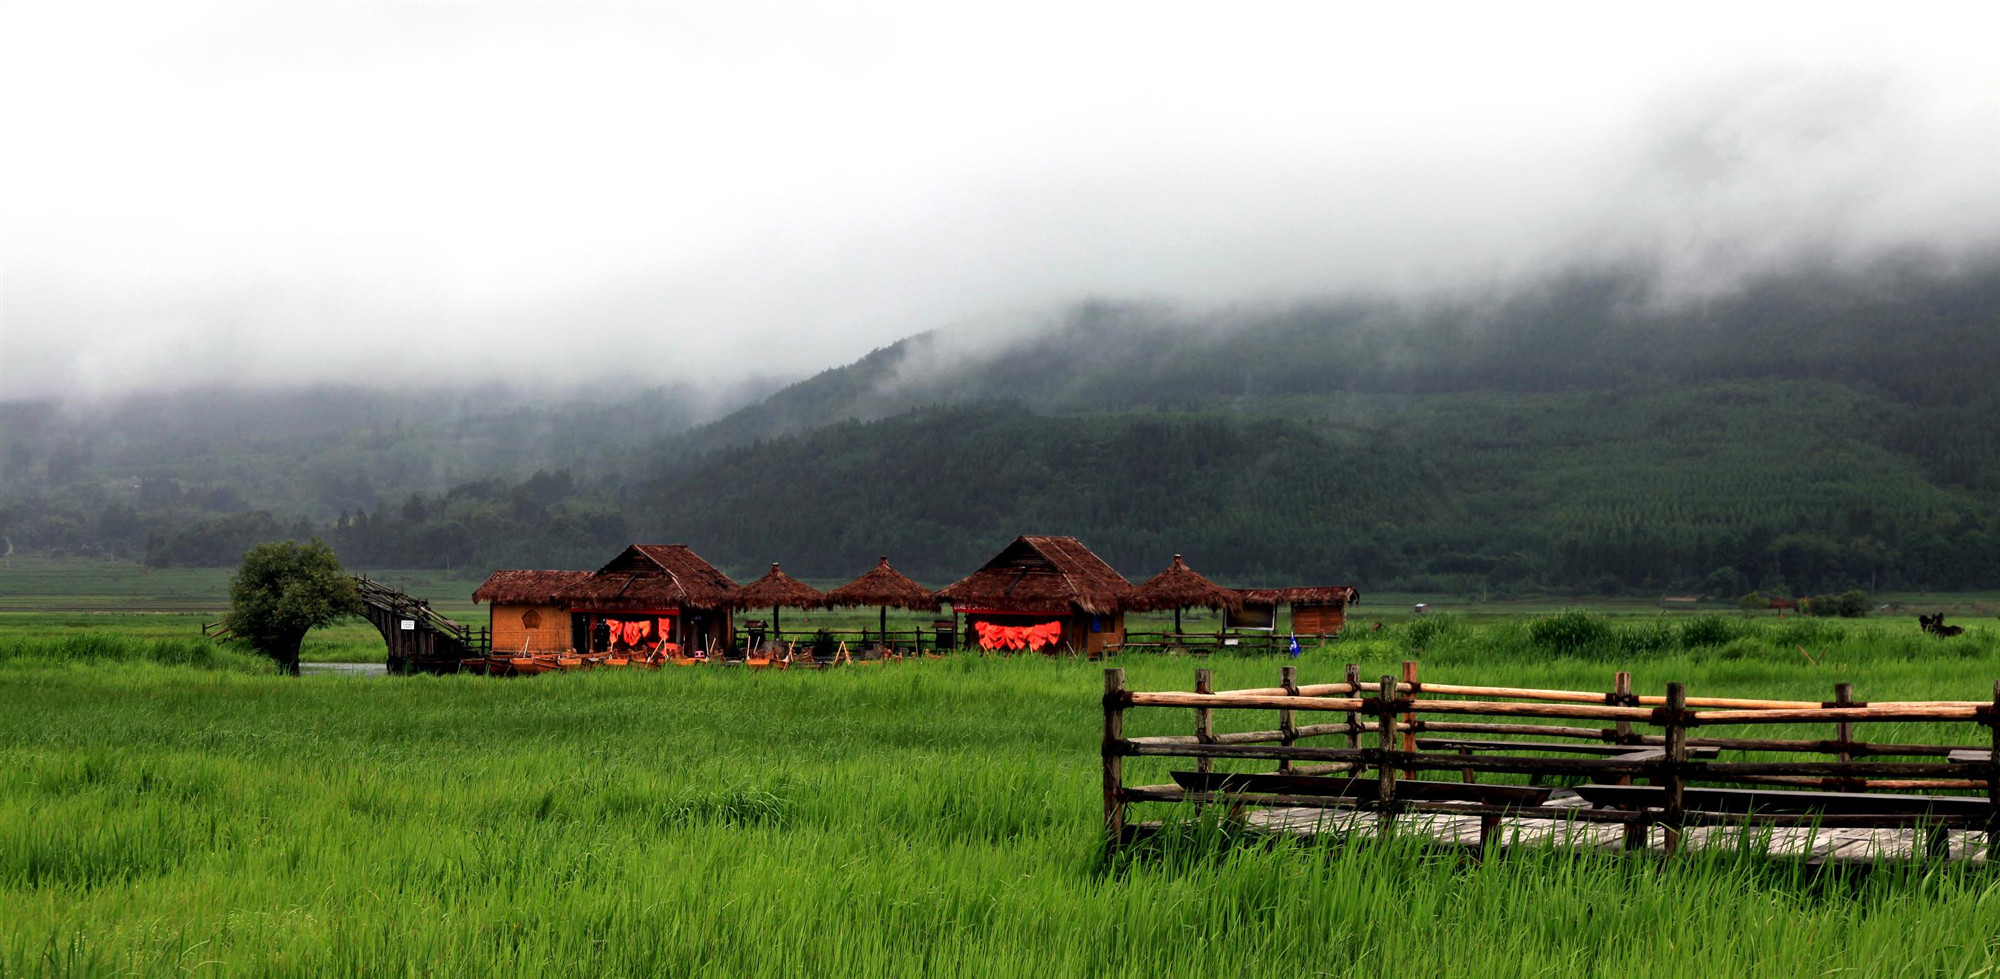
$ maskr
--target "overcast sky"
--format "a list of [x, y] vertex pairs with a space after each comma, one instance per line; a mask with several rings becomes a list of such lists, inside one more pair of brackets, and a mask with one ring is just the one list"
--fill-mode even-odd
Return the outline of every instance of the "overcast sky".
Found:
[[1994, 241], [2000, 225], [2000, 4], [1164, 4], [637, 5], [6, 3], [0, 18], [0, 397], [87, 395], [235, 380], [258, 384], [496, 377], [527, 384], [813, 372], [933, 326], [1044, 323], [1059, 305], [1087, 296], [1188, 302], [1281, 301], [1354, 289], [1402, 291], [1495, 282], [1585, 257], [1658, 257], [1681, 288], [1724, 288], [1731, 275], [1804, 256], [1843, 259], [1910, 243], [1950, 251]]

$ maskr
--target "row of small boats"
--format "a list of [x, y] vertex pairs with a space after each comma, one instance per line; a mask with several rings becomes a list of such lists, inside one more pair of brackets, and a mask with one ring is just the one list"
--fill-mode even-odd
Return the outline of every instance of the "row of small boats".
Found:
[[493, 675], [533, 675], [542, 673], [604, 669], [657, 669], [667, 665], [699, 665], [707, 660], [692, 657], [634, 656], [623, 654], [595, 654], [549, 653], [545, 654], [497, 654], [461, 659], [460, 666], [463, 671]]
[[[823, 668], [848, 663], [864, 665], [918, 658], [914, 655], [887, 655], [871, 659], [854, 658], [843, 649], [833, 660], [821, 662], [805, 650], [776, 655], [753, 655], [745, 659], [727, 660], [718, 657], [653, 654], [602, 653], [598, 654], [562, 653], [510, 654], [498, 653], [461, 659], [459, 665], [462, 671], [497, 676], [524, 676], [544, 673], [606, 669], [657, 669], [670, 666], [697, 666], [723, 662], [743, 665], [753, 669]], [[941, 654], [925, 653], [922, 658], [943, 659]]]

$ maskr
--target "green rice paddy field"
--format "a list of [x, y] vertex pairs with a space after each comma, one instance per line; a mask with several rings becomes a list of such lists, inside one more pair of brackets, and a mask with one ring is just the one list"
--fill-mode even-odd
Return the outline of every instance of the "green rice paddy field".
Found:
[[[1794, 862], [1702, 854], [1675, 861], [1522, 850], [1480, 865], [1407, 842], [1279, 847], [1172, 845], [1108, 863], [1098, 845], [1101, 663], [971, 657], [778, 673], [716, 667], [546, 675], [529, 679], [278, 677], [259, 659], [188, 639], [178, 616], [45, 611], [0, 613], [0, 974], [1125, 975], [2000, 976], [2000, 873], [1969, 865], [1901, 864], [1865, 874], [1815, 873]], [[1298, 659], [1303, 681], [1337, 677], [1349, 660], [1376, 676], [1415, 656], [1426, 679], [1604, 688], [1617, 668], [1631, 669], [1642, 692], [1682, 679], [1693, 693], [1821, 698], [1844, 680], [1864, 699], [1985, 699], [2000, 676], [2000, 622], [1966, 618], [1967, 635], [1943, 641], [1920, 635], [1909, 618], [1836, 621], [1643, 614], [1578, 619], [1569, 632], [1536, 626], [1531, 613], [1390, 620]], [[1135, 688], [1189, 688], [1195, 666], [1212, 667], [1222, 687], [1272, 684], [1280, 662], [1266, 657], [1131, 656], [1118, 660]], [[1867, 731], [1876, 738], [1967, 741], [1971, 728], [1899, 724]], [[1128, 733], [1186, 732], [1185, 710], [1131, 712]], [[1164, 780], [1166, 764], [1128, 762], [1128, 782]]]

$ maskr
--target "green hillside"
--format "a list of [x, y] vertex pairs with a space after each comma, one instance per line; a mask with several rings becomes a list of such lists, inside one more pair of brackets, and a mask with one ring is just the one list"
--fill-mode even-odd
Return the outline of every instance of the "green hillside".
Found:
[[487, 412], [390, 400], [363, 412], [324, 392], [217, 411], [177, 400], [172, 425], [158, 408], [81, 421], [9, 405], [0, 532], [22, 550], [142, 557], [152, 564], [226, 565], [250, 543], [275, 536], [320, 533], [356, 564], [403, 567], [581, 566], [630, 539], [685, 540], [732, 571], [753, 572], [772, 559], [813, 577], [850, 575], [880, 552], [929, 581], [958, 577], [1018, 532], [1078, 534], [1130, 576], [1151, 573], [1180, 551], [1206, 572], [1237, 583], [1352, 583], [1370, 588], [1620, 593], [1989, 588], [2000, 582], [2000, 261], [1899, 255], [1859, 268], [1801, 270], [1701, 296], [1670, 295], [1643, 269], [1613, 267], [1569, 273], [1508, 290], [1419, 300], [1363, 297], [1277, 307], [1192, 311], [1147, 304], [1081, 303], [1045, 329], [995, 338], [944, 330], [910, 338], [690, 429], [687, 400], [663, 391], [624, 401], [514, 405]]
[[875, 548], [933, 579], [963, 574], [1014, 532], [1075, 532], [1128, 575], [1148, 574], [1182, 551], [1208, 572], [1240, 583], [1349, 582], [1428, 591], [1481, 589], [1692, 590], [1734, 596], [1755, 587], [1799, 591], [1934, 584], [1969, 588], [2000, 579], [2000, 519], [1992, 495], [1933, 483], [1919, 464], [1880, 443], [1912, 409], [1835, 384], [1722, 382], [1688, 389], [1573, 393], [1350, 397], [1353, 413], [1377, 419], [1370, 425], [1235, 413], [1146, 412], [1039, 414], [1013, 403], [917, 411], [870, 423], [851, 422], [713, 454], [692, 471], [656, 484], [644, 522], [740, 568], [779, 557], [805, 575], [840, 575]]

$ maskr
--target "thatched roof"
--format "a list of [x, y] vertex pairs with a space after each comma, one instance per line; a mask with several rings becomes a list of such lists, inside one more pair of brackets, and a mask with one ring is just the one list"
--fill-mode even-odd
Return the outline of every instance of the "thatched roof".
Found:
[[1241, 593], [1215, 584], [1186, 565], [1181, 555], [1177, 553], [1167, 568], [1138, 586], [1124, 606], [1129, 610], [1141, 612], [1198, 607], [1235, 609], [1243, 607], [1244, 599]]
[[941, 605], [934, 594], [923, 586], [892, 568], [884, 555], [875, 568], [852, 581], [826, 592], [825, 605], [844, 607], [867, 606], [893, 607], [913, 610], [934, 611]]
[[1018, 538], [976, 572], [936, 593], [936, 597], [959, 608], [989, 608], [1045, 612], [1108, 614], [1121, 610], [1132, 591], [1131, 584], [1074, 537], [1026, 536]]
[[1359, 604], [1360, 592], [1349, 586], [1302, 586], [1276, 589], [1236, 589], [1248, 606], [1271, 607], [1279, 604], [1294, 605]]
[[810, 608], [820, 607], [824, 600], [824, 594], [784, 573], [775, 561], [768, 572], [757, 580], [738, 589], [732, 597], [731, 604], [740, 608], [777, 607]]
[[607, 565], [563, 593], [575, 605], [594, 608], [658, 608], [685, 607], [712, 609], [727, 607], [738, 586], [731, 579], [683, 545], [634, 545], [629, 546]]
[[516, 605], [528, 604], [539, 605], [562, 604], [562, 593], [589, 578], [592, 573], [585, 571], [561, 570], [503, 570], [495, 572], [472, 593], [472, 601]]

